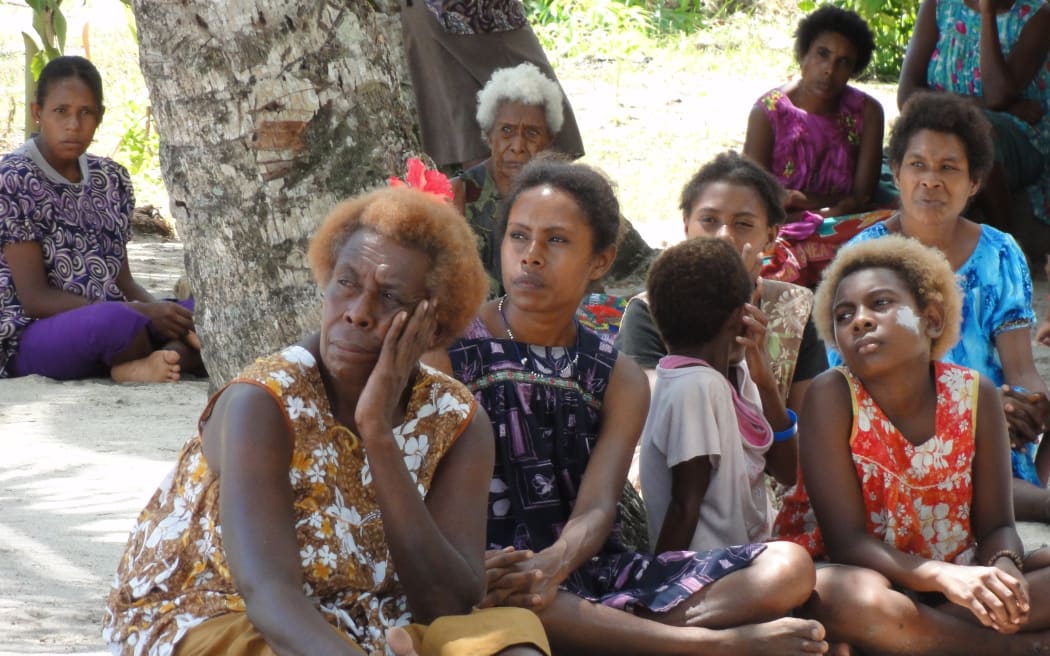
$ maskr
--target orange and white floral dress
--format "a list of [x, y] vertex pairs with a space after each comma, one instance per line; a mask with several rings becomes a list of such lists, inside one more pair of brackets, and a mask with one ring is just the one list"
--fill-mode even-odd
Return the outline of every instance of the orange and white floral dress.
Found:
[[[937, 362], [934, 366], [937, 397], [935, 434], [917, 447], [908, 441], [890, 421], [870, 396], [860, 381], [845, 367], [836, 368], [846, 379], [850, 388], [854, 420], [850, 436], [850, 450], [863, 495], [867, 531], [900, 551], [930, 559], [965, 564], [974, 563], [976, 545], [971, 528], [972, 464], [974, 453], [979, 377], [977, 372], [960, 366]], [[776, 520], [773, 533], [779, 539], [792, 541], [806, 548], [814, 558], [827, 557], [826, 550], [800, 474], [797, 486], [785, 497], [783, 507]]]
[[[268, 391], [278, 403], [295, 438], [289, 479], [293, 489], [295, 525], [303, 571], [304, 593], [316, 603], [327, 620], [371, 654], [384, 654], [384, 628], [412, 622], [386, 543], [381, 512], [376, 501], [368, 460], [361, 445], [332, 415], [314, 356], [307, 349], [293, 345], [280, 353], [254, 362], [233, 382], [257, 385]], [[192, 627], [225, 613], [245, 610], [244, 602], [234, 586], [223, 546], [219, 507], [219, 482], [205, 463], [199, 431], [180, 451], [176, 465], [140, 515], [121, 560], [108, 601], [102, 636], [116, 653], [166, 655]], [[413, 385], [405, 422], [392, 431], [420, 495], [425, 497], [440, 460], [471, 421], [476, 405], [472, 395], [457, 380], [424, 366]], [[219, 394], [214, 395], [202, 414], [201, 425], [207, 420]]]

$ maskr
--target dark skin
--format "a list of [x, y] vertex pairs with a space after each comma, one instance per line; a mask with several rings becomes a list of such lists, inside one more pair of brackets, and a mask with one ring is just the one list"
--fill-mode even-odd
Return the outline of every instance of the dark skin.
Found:
[[[324, 291], [322, 331], [301, 343], [318, 359], [329, 402], [336, 418], [360, 439], [360, 445], [367, 453], [387, 544], [415, 622], [428, 622], [439, 616], [466, 613], [483, 598], [485, 581], [483, 563], [485, 504], [494, 453], [490, 422], [481, 408], [438, 466], [426, 498], [421, 499], [392, 433], [393, 427], [403, 422], [420, 355], [433, 346], [436, 332], [435, 307], [424, 284], [429, 260], [424, 253], [363, 229], [352, 235], [337, 260], [331, 281]], [[303, 591], [302, 568], [294, 521], [292, 492], [288, 478], [294, 440], [271, 396], [252, 385], [232, 385], [219, 399], [203, 431], [204, 452], [209, 467], [220, 479], [224, 543], [235, 583], [245, 600], [249, 617], [271, 647], [281, 654], [358, 654], [364, 652], [330, 626]]]
[[[968, 201], [980, 188], [980, 182], [972, 177], [961, 138], [951, 134], [922, 130], [911, 137], [901, 162], [891, 163], [897, 185], [901, 192], [901, 212], [886, 221], [887, 230], [918, 239], [925, 245], [942, 250], [954, 270], [959, 270], [973, 254], [981, 235], [981, 226], [961, 216]], [[1036, 369], [1032, 353], [1030, 328], [1019, 328], [1002, 332], [993, 339], [1004, 371], [1003, 406], [1014, 445], [1035, 441], [1050, 417], [1050, 391]], [[1015, 508], [1018, 519], [1029, 521], [1046, 521], [1047, 492], [1023, 481], [1014, 484]], [[1050, 450], [1044, 447], [1036, 455], [1037, 471], [1044, 481], [1050, 472]], [[1011, 391], [1013, 385], [1026, 389], [1026, 393]]]
[[[1013, 0], [967, 0], [966, 5], [981, 15], [980, 61], [983, 96], [965, 96], [986, 109], [1009, 113], [1030, 124], [1038, 123], [1044, 113], [1038, 100], [1021, 97], [1050, 52], [1050, 7], [1044, 5], [1029, 19], [1009, 54], [1004, 56], [995, 15], [1012, 10]], [[936, 0], [924, 0], [919, 8], [913, 33], [902, 65], [897, 98], [898, 106], [902, 107], [915, 91], [929, 88], [927, 68], [939, 36], [936, 14]], [[975, 202], [989, 223], [1009, 232], [1012, 223], [1011, 206], [1012, 202], [1006, 173], [1001, 164], [996, 162]]]
[[[783, 617], [791, 607], [802, 602], [813, 586], [810, 559], [793, 545], [773, 544], [747, 568], [708, 586], [669, 613], [630, 614], [584, 600], [558, 587], [569, 575], [598, 552], [612, 529], [631, 457], [642, 428], [648, 406], [648, 381], [643, 371], [628, 357], [617, 357], [601, 408], [601, 429], [572, 510], [556, 542], [537, 552], [510, 548], [486, 552], [487, 592], [483, 605], [514, 605], [537, 611], [557, 653], [658, 654], [814, 654], [826, 651], [822, 628], [816, 623]], [[508, 295], [503, 307], [509, 327], [518, 341], [534, 344], [571, 347], [576, 344], [575, 310], [586, 288], [607, 272], [615, 256], [615, 247], [596, 249], [590, 220], [570, 193], [545, 185], [524, 191], [513, 206], [502, 245], [503, 279]], [[504, 335], [506, 329], [494, 301], [483, 306], [479, 316], [493, 335]]]
[[[817, 592], [805, 611], [827, 624], [830, 639], [877, 653], [942, 654], [1001, 653], [1034, 653], [1045, 638], [1050, 614], [1042, 605], [1050, 579], [1034, 555], [1023, 574], [1007, 556], [988, 561], [1001, 550], [1024, 553], [1013, 522], [1006, 428], [995, 387], [983, 377], [979, 386], [970, 519], [980, 565], [968, 566], [926, 559], [899, 551], [867, 531], [865, 503], [848, 442], [854, 421], [849, 386], [841, 373], [832, 369], [815, 379], [804, 417], [819, 416], [819, 421], [803, 421], [800, 460], [811, 500], [831, 561], [851, 566], [818, 570]], [[897, 273], [888, 269], [865, 269], [843, 278], [833, 302], [837, 342], [844, 360], [905, 439], [919, 446], [935, 433], [936, 388], [930, 364], [930, 342], [943, 332], [944, 318], [941, 306], [931, 303], [922, 309]], [[912, 600], [891, 589], [891, 584], [920, 592], [941, 592], [948, 602], [934, 607]], [[913, 329], [902, 311], [906, 306], [919, 320]]]
[[[834, 32], [824, 32], [815, 39], [800, 63], [802, 78], [782, 87], [794, 106], [813, 114], [830, 115], [838, 110], [842, 93], [849, 79], [856, 71], [856, 49], [844, 36]], [[805, 189], [789, 189], [783, 206], [790, 211], [809, 210], [827, 217], [838, 216], [863, 211], [869, 207], [871, 198], [877, 188], [880, 169], [884, 119], [881, 106], [871, 98], [866, 98], [863, 111], [863, 127], [860, 137], [860, 147], [851, 190], [845, 193], [833, 194], [819, 193]], [[750, 111], [743, 152], [767, 170], [771, 170], [775, 137], [772, 124], [763, 107], [756, 105]]]
[[[53, 80], [49, 85], [42, 104], [32, 103], [31, 112], [41, 131], [35, 142], [40, 153], [53, 168], [71, 182], [81, 182], [79, 157], [85, 153], [104, 114], [104, 109], [88, 85], [76, 77]], [[49, 286], [42, 248], [38, 241], [6, 243], [2, 250], [10, 268], [20, 302], [27, 316], [37, 319], [50, 317], [91, 304], [90, 299]], [[199, 344], [195, 333], [192, 312], [175, 303], [159, 302], [133, 278], [126, 254], [115, 281], [131, 307], [148, 318], [156, 332], [169, 342], [164, 348], [178, 352], [182, 366], [191, 370], [200, 367]], [[127, 349], [114, 358], [115, 365], [146, 357], [154, 350], [145, 331]]]

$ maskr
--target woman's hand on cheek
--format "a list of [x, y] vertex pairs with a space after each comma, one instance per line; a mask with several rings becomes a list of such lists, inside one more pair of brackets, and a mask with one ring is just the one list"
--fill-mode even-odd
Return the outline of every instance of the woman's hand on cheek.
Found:
[[412, 309], [399, 312], [392, 321], [383, 341], [378, 359], [359, 398], [355, 413], [355, 420], [362, 437], [373, 432], [386, 432], [392, 428], [396, 409], [401, 399], [401, 393], [406, 387], [415, 371], [421, 355], [432, 347], [436, 331], [436, 303], [424, 299]]

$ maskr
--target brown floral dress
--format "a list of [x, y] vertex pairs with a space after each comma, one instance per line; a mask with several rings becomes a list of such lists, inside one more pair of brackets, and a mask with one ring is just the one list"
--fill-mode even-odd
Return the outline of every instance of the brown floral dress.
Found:
[[[327, 620], [371, 654], [384, 654], [384, 628], [412, 622], [387, 546], [381, 513], [375, 497], [368, 460], [358, 441], [332, 415], [314, 356], [302, 346], [292, 346], [278, 354], [258, 360], [232, 382], [257, 385], [267, 390], [279, 404], [295, 439], [289, 479], [293, 489], [295, 518], [306, 595], [317, 604]], [[117, 571], [103, 625], [103, 639], [125, 654], [165, 655], [192, 628], [215, 616], [246, 609], [231, 576], [223, 546], [219, 507], [219, 482], [206, 465], [199, 431], [182, 449], [173, 472], [166, 478], [139, 517]], [[405, 463], [422, 496], [426, 495], [439, 462], [471, 420], [476, 406], [473, 397], [459, 382], [425, 366], [415, 381], [404, 424], [394, 428], [394, 436], [403, 452]], [[218, 397], [216, 393], [202, 414], [202, 427]]]

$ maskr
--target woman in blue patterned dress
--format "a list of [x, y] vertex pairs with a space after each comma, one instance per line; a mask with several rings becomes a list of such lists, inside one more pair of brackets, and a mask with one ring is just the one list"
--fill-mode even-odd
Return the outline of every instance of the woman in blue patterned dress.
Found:
[[902, 67], [898, 92], [898, 105], [902, 106], [916, 90], [927, 89], [947, 92], [971, 98], [981, 107], [994, 126], [996, 157], [986, 185], [976, 199], [988, 222], [1002, 229], [1012, 228], [1010, 193], [1027, 192], [1035, 217], [1043, 223], [1050, 223], [1050, 55], [1050, 9], [1044, 0], [923, 0]]
[[95, 67], [82, 57], [60, 57], [50, 62], [41, 73], [32, 112], [40, 134], [0, 161], [0, 377], [39, 374], [62, 380], [107, 375], [118, 381], [176, 381], [182, 371], [200, 368], [199, 346], [189, 304], [158, 301], [132, 277], [126, 251], [134, 200], [128, 172], [113, 160], [85, 153], [104, 114], [101, 77]]
[[523, 169], [504, 207], [501, 255], [505, 296], [485, 304], [465, 335], [448, 350], [453, 371], [472, 391], [493, 422], [497, 461], [490, 489], [487, 534], [488, 605], [524, 606], [539, 613], [556, 653], [653, 654], [816, 654], [827, 650], [820, 624], [783, 617], [810, 596], [815, 576], [810, 559], [793, 546], [780, 543], [740, 545], [703, 553], [671, 552], [654, 555], [629, 552], [619, 541], [617, 505], [648, 408], [648, 381], [639, 366], [575, 321], [576, 309], [588, 285], [604, 276], [614, 260], [620, 225], [618, 204], [609, 183], [591, 168], [538, 156]]
[[[1032, 282], [1025, 259], [1014, 238], [992, 227], [970, 221], [961, 215], [994, 161], [990, 124], [972, 103], [951, 95], [923, 91], [908, 101], [892, 130], [888, 152], [892, 170], [901, 194], [901, 212], [859, 234], [850, 243], [877, 238], [897, 232], [943, 251], [956, 273], [963, 291], [961, 338], [943, 359], [977, 370], [1001, 388], [1012, 445], [1014, 508], [1017, 520], [1050, 522], [1050, 492], [1045, 488], [1050, 472], [1050, 446], [1035, 447], [1050, 420], [1050, 402], [1047, 387], [1035, 367], [1031, 343], [1035, 316], [1032, 310]], [[840, 354], [829, 348], [828, 359], [833, 366], [842, 363]]]

